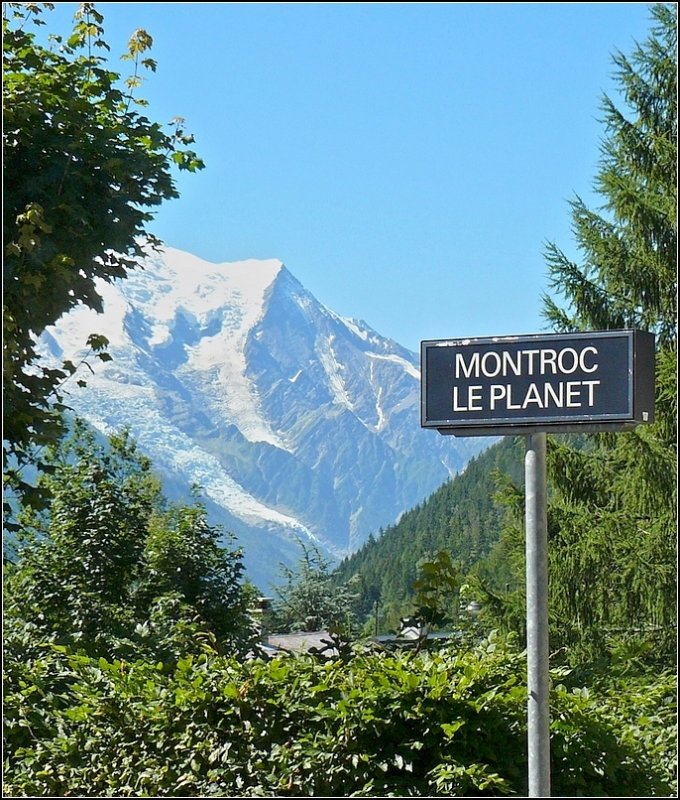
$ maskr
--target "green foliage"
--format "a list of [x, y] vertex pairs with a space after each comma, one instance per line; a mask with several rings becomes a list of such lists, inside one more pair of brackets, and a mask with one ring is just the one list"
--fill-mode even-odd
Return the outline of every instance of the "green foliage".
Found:
[[146, 525], [158, 496], [158, 484], [151, 475], [148, 460], [138, 458], [134, 445], [125, 437], [114, 437], [108, 452], [97, 446], [92, 435], [77, 423], [73, 435], [50, 459], [50, 473], [40, 480], [52, 499], [49, 513], [38, 513], [29, 508], [19, 515], [19, 557], [16, 564], [8, 566], [5, 587], [8, 601], [6, 619], [16, 618], [35, 625], [46, 634], [55, 634], [57, 639], [97, 650], [105, 645], [103, 639], [120, 638], [132, 623], [130, 593], [138, 574], [143, 551]]
[[330, 571], [330, 562], [324, 558], [316, 546], [309, 547], [300, 541], [302, 553], [296, 569], [282, 565], [281, 570], [285, 582], [276, 589], [278, 597], [274, 604], [267, 626], [270, 630], [282, 633], [304, 631], [328, 630], [349, 636], [353, 628], [355, 596], [349, 583], [336, 583]]
[[419, 575], [413, 586], [415, 594], [414, 600], [416, 608], [414, 614], [417, 619], [425, 623], [429, 629], [456, 622], [458, 618], [459, 606], [459, 591], [463, 582], [459, 571], [448, 552], [443, 550], [438, 552], [432, 560], [424, 561], [419, 564]]
[[585, 260], [581, 266], [572, 263], [552, 244], [548, 249], [547, 258], [554, 288], [569, 301], [571, 311], [560, 309], [551, 298], [546, 298], [546, 315], [558, 330], [634, 328], [654, 331], [663, 350], [676, 344], [677, 168], [677, 7], [673, 4], [657, 4], [652, 7], [653, 24], [649, 38], [628, 57], [620, 53], [614, 55], [615, 75], [625, 105], [622, 110], [606, 95], [602, 103], [605, 136], [595, 188], [604, 199], [606, 217], [587, 209], [579, 198], [572, 203], [573, 230]]
[[[89, 658], [55, 647], [32, 660], [9, 663], [5, 683], [5, 793], [14, 796], [224, 796], [228, 797], [311, 796], [526, 796], [526, 690], [522, 655], [491, 639], [472, 652], [357, 654], [349, 662], [287, 657], [241, 663], [209, 652], [180, 659], [172, 668], [160, 663]], [[625, 692], [560, 685], [554, 693], [552, 785], [555, 796], [664, 796], [674, 791], [668, 769], [674, 745], [666, 730], [675, 696], [673, 681], [663, 676], [643, 684], [629, 685]]]
[[[154, 247], [160, 243], [145, 228], [154, 217], [149, 209], [178, 195], [172, 176], [173, 168], [194, 171], [204, 166], [188, 145], [193, 141], [177, 120], [168, 133], [141, 112], [147, 102], [134, 96], [142, 69], [155, 70], [155, 61], [144, 56], [152, 44], [151, 36], [139, 29], [131, 36], [125, 58], [133, 63], [134, 75], [125, 81], [107, 65], [102, 16], [92, 3], [84, 3], [76, 14], [71, 36], [52, 36], [49, 48], [40, 44], [30, 24], [45, 25], [42, 17], [54, 4], [10, 3], [3, 5], [3, 249], [4, 452], [7, 484], [25, 498], [37, 501], [42, 497], [23, 476], [22, 467], [38, 461], [39, 448], [54, 442], [63, 434], [64, 385], [78, 368], [67, 360], [59, 370], [40, 366], [36, 338], [65, 312], [79, 304], [102, 311], [96, 281], [124, 278], [142, 254], [144, 240]], [[94, 354], [107, 361], [106, 338], [93, 334], [87, 341]]]
[[203, 507], [166, 507], [147, 458], [141, 456], [127, 435], [113, 436], [107, 445], [99, 445], [84, 427], [76, 423], [73, 434], [50, 458], [50, 473], [40, 478], [52, 499], [49, 511], [37, 512], [29, 508], [19, 516], [18, 552], [16, 561], [7, 565], [4, 584], [6, 643], [11, 652], [32, 652], [42, 641], [52, 641], [92, 655], [172, 659], [206, 642], [229, 652], [242, 652], [250, 646], [252, 632], [246, 606], [248, 599], [241, 582], [242, 568], [241, 551], [225, 549], [219, 542], [220, 532], [208, 525]]
[[[29, 512], [22, 519], [25, 533], [17, 564], [7, 566], [5, 617], [5, 794], [11, 796], [447, 796], [526, 795], [526, 687], [523, 656], [494, 635], [474, 649], [387, 654], [356, 650], [332, 661], [307, 656], [238, 660], [224, 653], [243, 655], [247, 647], [246, 593], [238, 587], [241, 554], [222, 550], [200, 507], [166, 508], [149, 466], [126, 435], [103, 446], [76, 425], [75, 435], [57, 452], [48, 482], [55, 499], [52, 514]], [[669, 678], [630, 679], [585, 690], [573, 675], [559, 675], [566, 685], [553, 693], [553, 788], [556, 794], [653, 796], [672, 792], [674, 686]], [[328, 565], [315, 551], [304, 551], [301, 573], [310, 592], [292, 593], [290, 608], [328, 611], [343, 607], [342, 594], [330, 591]], [[420, 598], [437, 612], [459, 583], [449, 555], [421, 565]]]
[[208, 524], [204, 509], [200, 506], [172, 508], [150, 519], [144, 546], [143, 575], [136, 590], [137, 603], [143, 599], [142, 608], [152, 599], [165, 595], [179, 595], [184, 603], [194, 610], [222, 644], [235, 652], [251, 635], [247, 608], [248, 596], [243, 589], [243, 565], [240, 550], [230, 552], [219, 543], [224, 534]]

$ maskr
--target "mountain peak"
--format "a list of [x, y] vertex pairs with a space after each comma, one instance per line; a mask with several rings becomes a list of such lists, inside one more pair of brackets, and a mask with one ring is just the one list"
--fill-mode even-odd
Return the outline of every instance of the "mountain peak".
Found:
[[174, 492], [187, 495], [190, 484], [202, 485], [212, 515], [241, 539], [250, 576], [264, 587], [274, 576], [277, 563], [296, 561], [295, 538], [306, 538], [335, 556], [352, 551], [380, 527], [390, 524], [458, 471], [480, 447], [419, 429], [420, 388], [417, 356], [357, 321], [345, 319], [318, 302], [276, 258], [214, 264], [168, 246], [147, 256], [126, 280], [98, 286], [105, 303], [102, 316], [81, 307], [60, 320], [42, 339], [54, 359], [77, 359], [90, 332], [107, 335], [113, 361], [97, 364], [85, 390], [75, 390], [67, 402], [98, 430], [128, 428]]
[[251, 259], [233, 262], [212, 263], [174, 248], [163, 247], [158, 253], [153, 253], [140, 263], [140, 268], [130, 272], [129, 277], [120, 283], [120, 292], [132, 302], [143, 305], [153, 302], [153, 316], [168, 319], [173, 316], [177, 308], [182, 308], [189, 313], [203, 315], [216, 308], [227, 305], [237, 305], [243, 308], [253, 309], [262, 308], [264, 294], [283, 268], [282, 262], [276, 259], [257, 260]]

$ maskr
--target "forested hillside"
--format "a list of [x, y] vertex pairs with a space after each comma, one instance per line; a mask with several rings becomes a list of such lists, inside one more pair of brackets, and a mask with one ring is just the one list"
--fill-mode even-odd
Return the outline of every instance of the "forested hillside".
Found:
[[362, 599], [360, 615], [374, 614], [375, 601], [379, 601], [381, 629], [396, 627], [401, 616], [409, 613], [419, 562], [433, 557], [439, 551], [446, 550], [462, 574], [468, 572], [475, 563], [488, 556], [500, 536], [507, 511], [497, 494], [499, 487], [506, 482], [521, 483], [523, 472], [523, 441], [517, 437], [507, 437], [493, 445], [469, 463], [464, 472], [442, 486], [421, 504], [404, 514], [398, 523], [372, 538], [358, 551], [343, 561], [336, 572], [340, 581], [356, 580]]

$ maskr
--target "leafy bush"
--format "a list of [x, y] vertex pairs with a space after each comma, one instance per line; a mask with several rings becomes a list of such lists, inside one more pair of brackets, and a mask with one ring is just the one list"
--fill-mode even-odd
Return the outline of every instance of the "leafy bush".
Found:
[[[488, 642], [476, 650], [394, 654], [358, 652], [347, 661], [288, 656], [242, 663], [210, 651], [180, 659], [173, 667], [160, 663], [113, 661], [70, 653], [64, 647], [50, 645], [38, 659], [8, 664], [6, 678], [5, 792], [13, 796], [469, 796], [526, 795], [526, 694], [523, 656]], [[661, 678], [647, 685], [631, 684], [626, 692], [554, 688], [552, 713], [553, 791], [556, 795], [658, 796], [672, 793], [669, 771], [674, 745], [668, 729], [675, 689], [670, 679]]]
[[149, 463], [126, 434], [114, 435], [103, 445], [78, 422], [71, 435], [49, 458], [51, 473], [40, 478], [51, 500], [49, 508], [38, 513], [26, 507], [17, 515], [16, 562], [7, 564], [4, 575], [6, 648], [17, 656], [23, 648], [28, 659], [37, 642], [48, 640], [97, 657], [127, 659], [171, 660], [195, 649], [194, 642], [200, 639], [229, 654], [248, 652], [255, 632], [247, 609], [250, 591], [243, 580], [242, 550], [223, 547], [223, 540], [233, 538], [207, 523], [206, 510], [199, 504], [168, 507]]

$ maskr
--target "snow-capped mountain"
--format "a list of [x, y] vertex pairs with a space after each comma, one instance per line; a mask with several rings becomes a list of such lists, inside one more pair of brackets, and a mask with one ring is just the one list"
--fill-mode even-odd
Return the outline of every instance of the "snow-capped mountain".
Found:
[[109, 338], [112, 362], [94, 364], [85, 389], [75, 389], [65, 402], [102, 433], [128, 427], [163, 478], [169, 495], [186, 495], [191, 484], [201, 485], [212, 519], [236, 535], [245, 549], [247, 573], [263, 590], [275, 577], [278, 563], [298, 559], [297, 539], [315, 543], [324, 553], [339, 557], [359, 547], [370, 534], [391, 523], [463, 467], [483, 442], [442, 437], [419, 427], [420, 390], [418, 356], [357, 321], [342, 318], [318, 302], [277, 259], [214, 264], [168, 247], [151, 254], [123, 281], [97, 286], [105, 302], [102, 316], [80, 306], [45, 332], [41, 342], [51, 358], [78, 360], [84, 355], [87, 336], [96, 332]]

